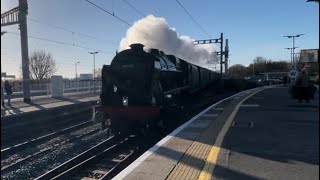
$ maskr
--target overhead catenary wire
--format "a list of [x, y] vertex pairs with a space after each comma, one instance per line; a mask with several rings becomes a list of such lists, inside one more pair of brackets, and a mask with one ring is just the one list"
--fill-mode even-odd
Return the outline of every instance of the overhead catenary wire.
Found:
[[[72, 60], [77, 59], [75, 60], [80, 60], [81, 62], [85, 60], [85, 59], [81, 59], [76, 57], [72, 58], [71, 57], [65, 58], [64, 58], [61, 56], [53, 56], [53, 59], [57, 61], [65, 61], [63, 62], [59, 62], [57, 63], [56, 61], [56, 64], [71, 64], [75, 65], [72, 63], [67, 63], [69, 62], [65, 63], [66, 59]], [[21, 61], [21, 56], [9, 56], [1, 55], [1, 60], [7, 62], [17, 62]], [[91, 64], [87, 63], [82, 63], [81, 66], [84, 66], [91, 67]], [[90, 59], [89, 58], [87, 59], [86, 60]], [[57, 57], [59, 58], [56, 58]]]
[[[17, 59], [16, 61], [13, 57], [12, 59], [10, 58], [6, 58], [1, 60], [5, 62], [5, 64], [17, 64], [18, 61], [21, 61]], [[70, 63], [70, 62], [68, 63], [56, 62], [54, 63], [58, 66], [74, 66], [74, 63]], [[87, 64], [78, 64], [78, 66], [83, 67], [91, 67], [91, 65]], [[99, 65], [99, 64], [96, 66], [101, 67], [103, 66], [103, 64]], [[61, 59], [57, 59], [55, 58], [53, 59], [58, 61]], [[58, 67], [61, 68], [63, 67]]]
[[143, 17], [146, 17], [146, 15], [136, 8], [131, 4], [127, 1], [125, 0], [121, 0], [133, 9], [139, 14]]
[[[41, 21], [37, 19], [27, 17], [27, 19], [33, 22], [39, 23], [40, 24], [45, 25], [49, 27], [61, 30], [72, 34], [75, 35], [75, 34], [80, 36], [93, 39], [98, 41], [111, 42], [108, 40], [109, 41], [105, 40], [101, 39], [102, 38], [94, 37], [94, 36], [79, 32], [75, 31], [69, 29], [64, 27], [51, 24]], [[2, 10], [0, 11], [4, 12], [6, 11]]]
[[[77, 57], [70, 57], [59, 55], [53, 55], [54, 59], [56, 60], [60, 60], [65, 59], [63, 60], [70, 59], [68, 60], [73, 59], [74, 59], [78, 60], [83, 61], [91, 60], [91, 58]], [[1, 54], [1, 60], [6, 61], [8, 60], [6, 59], [11, 59], [15, 61], [21, 61], [21, 56], [14, 56], [8, 55], [10, 56], [3, 54]], [[89, 67], [89, 64], [88, 65]], [[91, 64], [90, 65], [91, 67]]]
[[148, 39], [152, 40], [149, 35], [145, 32], [133, 26], [134, 25], [130, 23], [121, 18], [113, 13], [109, 11], [94, 3], [88, 0], [84, 0], [87, 2], [99, 9], [103, 11], [111, 16], [112, 16], [121, 22], [129, 26], [131, 26], [136, 30], [146, 35], [147, 37], [145, 38], [150, 38]]
[[[114, 52], [112, 51], [108, 52], [106, 51], [88, 47], [66, 42], [58, 41], [50, 39], [39, 37], [28, 35], [28, 38], [30, 38], [45, 41], [53, 43], [60, 44], [64, 45], [71, 46], [88, 50], [92, 50], [106, 53]], [[89, 35], [73, 31], [63, 27], [57, 26], [42, 22], [38, 20], [31, 18], [26, 18], [29, 20], [42, 24], [58, 29], [75, 34], [93, 39], [100, 40], [101, 42], [101, 37], [100, 39]], [[1, 59], [5, 61], [7, 63], [16, 64], [16, 62], [22, 57], [13, 57], [1, 55]], [[66, 66], [64, 65], [70, 66], [74, 66], [74, 64], [72, 63], [64, 63], [56, 62], [57, 65], [61, 65]], [[16, 32], [6, 31], [6, 33], [15, 35], [20, 36], [20, 33]], [[89, 67], [91, 67], [91, 65], [87, 64], [82, 64], [78, 66]], [[68, 58], [71, 59], [80, 59], [78, 58]], [[2, 12], [6, 12], [5, 11], [1, 9]], [[8, 61], [6, 60], [10, 59], [10, 61]], [[57, 60], [56, 57], [55, 60]], [[14, 59], [14, 63], [13, 61]]]
[[[53, 40], [45, 38], [39, 37], [28, 35], [28, 38], [36, 39], [40, 40], [54, 43], [59, 44], [70, 46], [76, 47], [88, 50], [92, 50], [101, 52], [108, 53], [113, 52], [111, 51], [109, 52], [101, 50], [88, 47], [79, 45], [73, 43], [69, 43], [60, 41]], [[13, 32], [7, 31], [8, 34], [20, 35], [20, 33]]]
[[[58, 29], [74, 34], [78, 34], [78, 35], [101, 41], [101, 38], [93, 37], [93, 36], [82, 33], [76, 32], [63, 27], [49, 24], [36, 19], [31, 18], [27, 18], [27, 19], [32, 21], [35, 22], [46, 25], [50, 27]], [[83, 46], [72, 43], [68, 43], [49, 39], [32, 36], [29, 35], [28, 37], [35, 39], [51, 42], [66, 45], [73, 46], [89, 50], [95, 50], [100, 52], [104, 52], [109, 53], [107, 52], [102, 50], [98, 50], [93, 48]], [[20, 35], [20, 33], [11, 32], [7, 32], [9, 33], [17, 35]], [[2, 12], [7, 12], [5, 11], [1, 9]]]
[[[33, 18], [27, 18], [27, 19], [32, 21], [35, 22], [46, 25], [50, 27], [51, 27], [62, 30], [68, 32], [72, 33], [76, 33], [76, 32], [63, 27], [58, 26], [49, 24]], [[89, 36], [91, 38], [96, 39], [96, 38]], [[87, 37], [86, 34], [85, 36]], [[80, 34], [79, 32], [78, 34]]]
[[98, 5], [88, 0], [84, 0], [86, 1], [97, 8], [103, 11], [117, 19], [125, 24], [129, 26], [133, 25], [131, 24], [119, 17], [113, 13], [110, 12]]
[[190, 18], [200, 29], [202, 31], [210, 38], [211, 38], [210, 34], [206, 31], [202, 27], [193, 17], [186, 9], [178, 0], [175, 0], [183, 10], [187, 13]]
[[86, 34], [74, 31], [67, 28], [55, 25], [49, 24], [33, 18], [27, 18], [28, 20], [41, 24], [46, 25], [46, 26], [62, 30], [66, 32], [72, 33], [74, 36], [74, 34], [84, 37], [93, 39], [99, 41], [109, 42], [111, 41], [104, 40], [100, 38], [96, 37], [95, 37], [91, 35]]

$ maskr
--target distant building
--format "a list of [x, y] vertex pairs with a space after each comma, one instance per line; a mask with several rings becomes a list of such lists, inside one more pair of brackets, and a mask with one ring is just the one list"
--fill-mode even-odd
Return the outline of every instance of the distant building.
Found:
[[88, 73], [86, 74], [80, 74], [80, 80], [93, 80], [93, 74]]
[[319, 49], [303, 49], [300, 51], [300, 55], [299, 62], [302, 63], [315, 63], [319, 62], [318, 56], [319, 52]]

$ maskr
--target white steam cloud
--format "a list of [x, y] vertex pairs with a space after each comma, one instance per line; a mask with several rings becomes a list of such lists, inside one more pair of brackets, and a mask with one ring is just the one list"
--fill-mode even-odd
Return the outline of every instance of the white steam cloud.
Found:
[[119, 50], [121, 51], [125, 49], [128, 49], [130, 44], [136, 43], [140, 43], [144, 45], [147, 49], [151, 48], [155, 48], [165, 52], [167, 54], [171, 54], [183, 59], [194, 64], [208, 68], [209, 63], [211, 65], [217, 63], [217, 58], [215, 52], [218, 49], [212, 44], [198, 45], [194, 45], [193, 42], [194, 40], [187, 36], [181, 36], [176, 32], [174, 28], [169, 28], [168, 24], [164, 18], [163, 18], [150, 15], [134, 23], [127, 31], [126, 37], [121, 40]]

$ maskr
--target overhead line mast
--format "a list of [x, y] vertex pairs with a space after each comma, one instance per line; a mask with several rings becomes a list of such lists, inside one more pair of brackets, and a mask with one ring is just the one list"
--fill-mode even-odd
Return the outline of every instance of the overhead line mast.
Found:
[[[211, 44], [216, 43], [220, 44], [220, 52], [215, 53], [218, 55], [220, 55], [220, 74], [222, 78], [223, 63], [224, 65], [225, 63], [225, 73], [227, 72], [228, 66], [227, 62], [226, 61], [228, 60], [229, 54], [228, 39], [226, 39], [226, 44], [225, 51], [223, 51], [223, 33], [221, 33], [220, 38], [216, 39], [197, 40], [194, 41], [194, 43], [195, 45], [200, 44]], [[225, 57], [225, 61], [223, 61], [223, 54]]]
[[24, 102], [31, 102], [30, 85], [29, 63], [28, 46], [27, 24], [28, 5], [27, 0], [19, 0], [19, 4], [18, 7], [16, 7], [8, 11], [1, 14], [1, 27], [11, 25], [17, 24], [19, 25], [21, 41], [21, 53], [22, 61], [23, 89], [23, 98]]

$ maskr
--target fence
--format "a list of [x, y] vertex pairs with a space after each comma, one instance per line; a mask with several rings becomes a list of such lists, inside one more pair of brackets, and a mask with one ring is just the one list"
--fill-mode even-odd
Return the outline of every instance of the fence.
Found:
[[64, 93], [75, 92], [84, 92], [88, 93], [100, 91], [102, 84], [102, 82], [100, 81], [95, 81], [95, 85], [94, 86], [94, 81], [78, 81], [70, 80], [68, 81], [64, 81]]
[[[75, 94], [80, 93], [78, 94], [85, 93], [92, 93], [101, 91], [102, 82], [99, 80], [100, 81], [95, 81], [95, 85], [94, 86], [94, 81], [90, 80], [83, 81], [69, 80], [64, 80], [64, 85], [63, 87], [64, 93], [73, 93]], [[31, 82], [30, 85], [31, 96], [51, 95], [51, 82], [40, 83], [38, 82]], [[13, 98], [18, 97], [23, 97], [22, 82], [13, 82], [13, 87], [12, 85], [13, 93]]]

